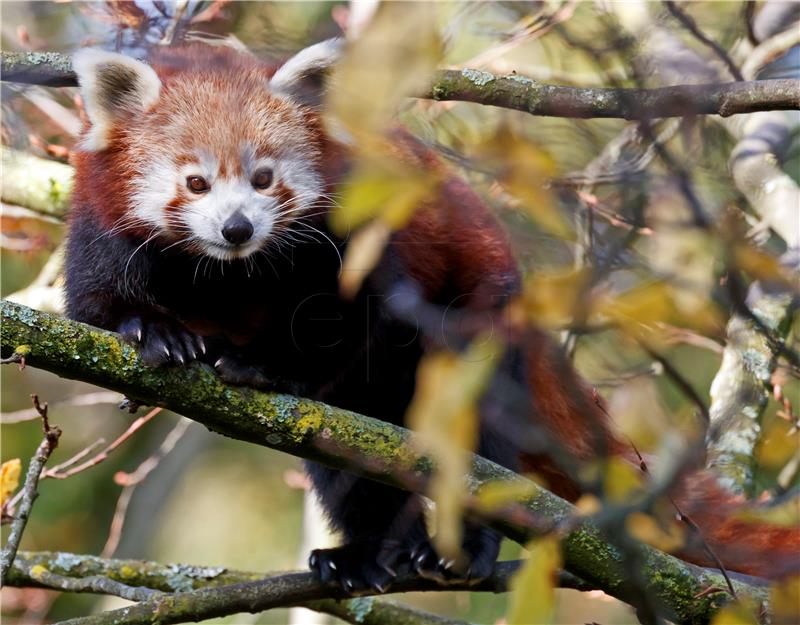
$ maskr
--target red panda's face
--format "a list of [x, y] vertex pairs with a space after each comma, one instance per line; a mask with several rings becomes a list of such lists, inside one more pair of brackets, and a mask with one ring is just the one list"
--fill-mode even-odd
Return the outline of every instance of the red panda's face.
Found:
[[198, 66], [173, 72], [156, 64], [154, 69], [133, 59], [98, 51], [83, 51], [76, 56], [75, 63], [91, 123], [82, 145], [88, 151], [118, 150], [123, 157], [121, 171], [127, 190], [126, 220], [188, 252], [225, 260], [244, 258], [266, 247], [291, 225], [317, 212], [324, 190], [321, 168], [321, 133], [317, 116], [287, 94], [286, 84], [299, 76], [291, 61], [270, 80], [259, 66], [232, 68], [240, 71], [205, 71]]

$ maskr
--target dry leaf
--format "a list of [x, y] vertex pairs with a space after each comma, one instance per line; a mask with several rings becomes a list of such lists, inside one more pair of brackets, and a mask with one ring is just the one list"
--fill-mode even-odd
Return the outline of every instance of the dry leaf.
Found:
[[0, 506], [5, 505], [6, 502], [16, 490], [18, 486], [21, 473], [21, 462], [19, 457], [11, 460], [4, 462], [0, 470]]
[[555, 591], [558, 571], [562, 565], [562, 559], [559, 541], [554, 537], [548, 536], [532, 541], [527, 547], [530, 553], [529, 557], [510, 583], [511, 595], [507, 619], [508, 625], [549, 625], [554, 623], [556, 600]]

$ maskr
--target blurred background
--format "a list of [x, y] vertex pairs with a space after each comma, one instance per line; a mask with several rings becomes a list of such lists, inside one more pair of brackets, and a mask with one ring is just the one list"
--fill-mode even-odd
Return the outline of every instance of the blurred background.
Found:
[[[650, 125], [671, 159], [657, 158], [627, 121], [548, 118], [474, 104], [407, 99], [399, 104], [401, 120], [472, 182], [506, 224], [526, 273], [531, 314], [560, 335], [584, 375], [607, 397], [618, 426], [646, 450], [664, 452], [697, 435], [695, 402], [632, 337], [639, 322], [659, 326], [659, 352], [705, 402], [721, 364], [730, 300], [725, 281], [729, 258], [740, 252], [747, 279], [774, 279], [785, 245], [759, 218], [732, 179], [728, 162], [737, 140], [717, 119], [689, 117]], [[63, 479], [45, 479], [21, 547], [263, 571], [292, 570], [302, 563], [304, 476], [298, 459], [215, 435], [164, 410], [127, 437], [103, 462]], [[472, 67], [576, 86], [655, 85], [729, 79], [713, 56], [665, 13], [661, 3], [565, 2], [436, 2], [431, 25], [442, 44], [437, 66]], [[316, 2], [2, 2], [2, 50], [65, 52], [91, 44], [142, 58], [150, 47], [198, 40], [245, 47], [266, 60], [281, 61], [308, 44], [368, 25], [376, 3]], [[2, 294], [46, 311], [60, 311], [59, 257], [70, 181], [69, 157], [82, 121], [76, 89], [2, 84], [3, 144]], [[117, 408], [122, 396], [33, 369], [3, 366], [2, 375], [2, 459], [22, 458], [23, 469], [41, 439], [41, 426], [29, 400], [33, 392], [50, 405], [50, 419], [64, 431], [50, 468], [91, 447], [84, 460], [124, 434], [137, 417]], [[798, 484], [797, 470], [785, 472], [797, 453], [797, 433], [773, 392], [765, 408], [751, 494], [785, 492]], [[47, 623], [120, 605], [123, 600], [29, 589], [2, 589], [4, 623]], [[401, 598], [431, 611], [480, 623], [501, 623], [507, 608], [505, 596], [443, 592]], [[747, 3], [714, 1], [682, 5], [710, 38], [729, 51], [747, 39]], [[559, 590], [558, 623], [600, 622], [608, 625], [636, 622], [630, 608], [603, 594]], [[603, 267], [589, 285], [612, 298], [656, 283], [660, 287], [628, 302], [630, 326], [606, 328], [591, 325], [582, 283], [575, 278], [586, 266]], [[684, 228], [691, 212], [684, 186], [687, 180], [716, 229]], [[784, 149], [781, 169], [800, 184], [800, 154], [796, 129]], [[796, 371], [778, 365], [774, 374], [784, 397], [799, 397]], [[229, 623], [286, 623], [286, 610], [224, 618]], [[797, 46], [775, 69], [774, 76], [798, 66]], [[681, 53], [665, 58], [644, 47], [675, 44]], [[508, 542], [502, 555], [517, 558], [521, 548]], [[125, 488], [125, 474], [134, 474], [142, 480]], [[426, 64], [410, 56], [408, 72]], [[27, 196], [18, 189], [45, 184]], [[653, 39], [644, 44], [644, 23]]]

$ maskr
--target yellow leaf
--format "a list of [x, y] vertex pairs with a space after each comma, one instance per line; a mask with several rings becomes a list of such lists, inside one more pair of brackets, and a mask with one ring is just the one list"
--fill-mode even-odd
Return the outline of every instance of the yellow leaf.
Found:
[[792, 424], [782, 419], [775, 418], [766, 423], [755, 453], [758, 463], [768, 469], [779, 470], [794, 456], [800, 446], [800, 432], [794, 430]]
[[772, 623], [776, 625], [795, 625], [800, 622], [800, 576], [796, 575], [777, 583], [772, 587], [770, 595], [770, 603], [772, 610]]
[[781, 266], [779, 259], [775, 256], [763, 250], [755, 248], [745, 244], [740, 244], [735, 247], [734, 253], [736, 265], [755, 279], [771, 282], [779, 282], [792, 289], [796, 287], [796, 283], [788, 276], [785, 268]]
[[495, 511], [511, 503], [535, 496], [537, 492], [536, 487], [529, 483], [518, 481], [499, 480], [487, 483], [482, 486], [476, 495], [477, 505], [482, 509], [488, 511]]
[[0, 506], [4, 505], [9, 498], [17, 489], [21, 472], [21, 463], [20, 459], [16, 458], [3, 463], [0, 469]]
[[563, 273], [534, 272], [525, 282], [522, 301], [525, 311], [530, 319], [534, 320], [538, 325], [552, 328], [566, 326], [579, 312], [578, 307], [587, 284], [587, 275], [585, 271], [577, 271], [571, 270]]
[[664, 526], [651, 516], [641, 512], [632, 512], [626, 519], [626, 528], [629, 534], [641, 541], [665, 552], [674, 552], [685, 545], [685, 528], [672, 519], [666, 520]]
[[414, 213], [436, 189], [439, 179], [436, 173], [412, 166], [396, 160], [389, 160], [382, 146], [374, 146], [369, 153], [369, 163], [366, 156], [360, 161], [344, 187], [339, 204], [331, 218], [331, 226], [336, 233], [343, 236], [372, 218], [379, 217], [393, 229], [401, 228], [407, 223]]
[[598, 513], [602, 508], [602, 504], [599, 498], [590, 494], [583, 494], [575, 503], [576, 508], [582, 515], [589, 516]]
[[603, 486], [606, 497], [611, 501], [617, 503], [629, 502], [634, 495], [642, 494], [643, 477], [642, 472], [621, 458], [612, 457], [605, 460], [603, 475]]
[[752, 612], [742, 605], [737, 603], [732, 603], [725, 606], [716, 613], [712, 620], [710, 625], [758, 625], [758, 621]]
[[476, 148], [476, 153], [473, 157], [481, 162], [482, 166], [493, 171], [498, 182], [521, 203], [526, 212], [543, 228], [553, 235], [571, 240], [575, 237], [572, 229], [559, 210], [548, 187], [549, 180], [556, 174], [557, 170], [554, 160], [543, 146], [537, 144], [520, 133], [512, 130], [508, 124], [502, 124]]
[[737, 511], [735, 515], [739, 519], [756, 523], [764, 523], [777, 526], [792, 527], [800, 525], [800, 497], [795, 497], [777, 505], [769, 506], [749, 506]]
[[376, 220], [361, 229], [351, 237], [344, 257], [340, 279], [340, 292], [344, 298], [351, 299], [357, 294], [364, 280], [379, 262], [391, 233], [389, 228], [382, 220]]
[[394, 118], [398, 106], [405, 97], [424, 93], [430, 85], [433, 73], [442, 59], [443, 47], [437, 28], [437, 8], [434, 3], [381, 3], [374, 17], [361, 35], [349, 45], [343, 57], [334, 69], [325, 109], [334, 122], [335, 127], [343, 127], [359, 142], [384, 131]]
[[464, 477], [468, 472], [470, 459], [465, 450], [474, 450], [477, 438], [478, 419], [475, 407], [485, 388], [503, 348], [494, 341], [478, 337], [464, 353], [438, 352], [426, 356], [418, 366], [416, 390], [407, 414], [409, 424], [419, 435], [423, 448], [436, 462], [436, 469], [430, 485], [429, 495], [436, 504], [434, 518], [436, 526], [435, 545], [441, 556], [458, 559], [461, 553], [462, 513], [466, 492]]
[[555, 537], [550, 536], [532, 541], [527, 547], [530, 552], [529, 557], [510, 583], [511, 594], [507, 620], [508, 625], [549, 625], [554, 622], [556, 599], [555, 589], [557, 580], [557, 573], [562, 565], [562, 560], [559, 542]]

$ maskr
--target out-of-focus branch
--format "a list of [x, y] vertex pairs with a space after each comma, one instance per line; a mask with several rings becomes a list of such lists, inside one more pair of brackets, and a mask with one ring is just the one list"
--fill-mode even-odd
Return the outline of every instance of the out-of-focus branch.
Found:
[[66, 54], [47, 52], [14, 52], [2, 51], [2, 80], [6, 81], [55, 87], [76, 86], [76, 81], [72, 66], [71, 58]]
[[0, 588], [4, 584], [10, 569], [16, 557], [18, 548], [35, 500], [38, 496], [37, 488], [40, 475], [49, 457], [57, 446], [62, 431], [56, 426], [50, 426], [47, 415], [47, 404], [40, 405], [38, 397], [32, 396], [34, 404], [42, 419], [42, 425], [44, 437], [30, 462], [23, 487], [21, 501], [15, 513], [6, 545], [0, 554]]
[[[62, 375], [117, 390], [143, 402], [167, 407], [207, 426], [218, 433], [338, 467], [354, 469], [378, 481], [423, 492], [432, 467], [430, 460], [418, 452], [413, 435], [403, 428], [312, 401], [284, 395], [226, 386], [209, 367], [197, 364], [183, 368], [149, 368], [142, 363], [133, 347], [123, 344], [117, 335], [2, 301], [2, 354], [12, 354], [19, 345], [25, 345], [27, 363]], [[472, 471], [467, 482], [472, 492], [499, 479], [525, 488], [531, 496], [521, 499], [513, 514], [487, 516], [493, 525], [513, 540], [526, 541], [544, 531], [566, 531], [562, 543], [566, 570], [596, 587], [624, 600], [631, 597], [632, 587], [623, 572], [620, 553], [603, 539], [600, 529], [580, 519], [573, 506], [534, 483], [479, 456], [472, 456]], [[674, 621], [690, 622], [709, 617], [727, 599], [716, 594], [701, 594], [708, 586], [722, 587], [725, 583], [722, 577], [643, 545], [639, 551], [649, 588]], [[744, 584], [736, 592], [765, 603], [766, 599], [762, 591]]]
[[[710, 412], [712, 423], [724, 423], [717, 438], [709, 441], [707, 464], [717, 470], [726, 486], [736, 492], [752, 494], [754, 450], [761, 434], [761, 416], [769, 398], [768, 385], [777, 362], [775, 350], [764, 335], [764, 328], [782, 338], [788, 333], [793, 295], [784, 289], [755, 283], [747, 294], [746, 303], [762, 327], [741, 315], [734, 315], [729, 322], [722, 364], [712, 383]], [[724, 121], [725, 126], [738, 141], [731, 155], [730, 168], [736, 186], [747, 198], [753, 210], [797, 255], [800, 251], [800, 188], [780, 166], [780, 155], [800, 120], [797, 115], [784, 112], [762, 112]], [[800, 42], [800, 34], [796, 28], [773, 35], [749, 52], [740, 46], [739, 55], [746, 59], [742, 69], [746, 77], [754, 77], [764, 64]], [[800, 264], [789, 252], [789, 268], [797, 274]]]
[[705, 34], [690, 15], [686, 13], [672, 0], [665, 0], [664, 5], [673, 17], [681, 23], [696, 38], [707, 47], [711, 49], [714, 53], [726, 66], [728, 70], [735, 80], [740, 81], [744, 80], [742, 73], [724, 49], [716, 42]]
[[[575, 118], [608, 118], [645, 119], [704, 114], [727, 116], [766, 110], [794, 110], [800, 108], [799, 82], [795, 80], [785, 79], [717, 84], [680, 85], [653, 89], [593, 88], [568, 87], [543, 84], [515, 74], [500, 76], [473, 69], [441, 70], [434, 73], [429, 93], [423, 96], [430, 99], [465, 101], [519, 110], [536, 115]], [[68, 57], [62, 57], [49, 75], [42, 72], [47, 62], [31, 53], [14, 53], [2, 52], [3, 80], [40, 84], [41, 75], [52, 81], [54, 73], [59, 73], [64, 84], [75, 84], [75, 77], [70, 67]], [[39, 53], [50, 59], [53, 53]], [[30, 65], [30, 71], [25, 71], [26, 64]]]
[[2, 146], [2, 167], [3, 171], [2, 192], [2, 202], [19, 205], [37, 212], [56, 217], [63, 217], [69, 205], [69, 199], [73, 181], [73, 168], [68, 165], [39, 157]]

